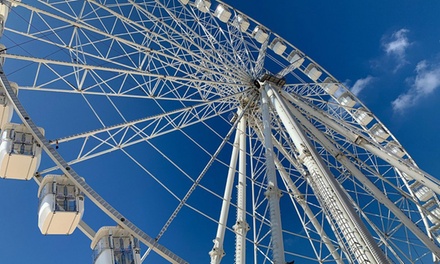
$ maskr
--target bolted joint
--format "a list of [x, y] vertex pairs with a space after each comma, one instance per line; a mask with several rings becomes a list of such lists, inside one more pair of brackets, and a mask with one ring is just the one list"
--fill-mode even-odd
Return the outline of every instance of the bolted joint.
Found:
[[209, 255], [212, 257], [210, 258], [215, 258], [219, 259], [221, 257], [225, 256], [226, 254], [222, 248], [214, 247], [213, 247], [211, 251], [210, 250]]
[[267, 198], [274, 196], [274, 195], [278, 197], [279, 199], [282, 195], [282, 192], [278, 188], [273, 186], [269, 186], [265, 193], [264, 193]]
[[242, 234], [242, 231], [244, 231], [246, 232], [250, 230], [250, 227], [246, 221], [238, 220], [234, 226], [233, 227], [234, 231], [237, 233]]
[[305, 204], [306, 202], [305, 203], [305, 199], [304, 195], [300, 194], [298, 195], [294, 195], [294, 199], [299, 203], [301, 204]]
[[220, 263], [221, 260], [223, 256], [227, 255], [226, 254], [224, 250], [222, 245], [220, 245], [220, 242], [218, 237], [213, 240], [214, 245], [212, 249], [209, 253], [209, 254], [211, 258], [211, 263]]
[[309, 150], [308, 152], [308, 150], [304, 148], [302, 152], [298, 157], [299, 161], [301, 161], [303, 163], [310, 158], [311, 158], [311, 154]]

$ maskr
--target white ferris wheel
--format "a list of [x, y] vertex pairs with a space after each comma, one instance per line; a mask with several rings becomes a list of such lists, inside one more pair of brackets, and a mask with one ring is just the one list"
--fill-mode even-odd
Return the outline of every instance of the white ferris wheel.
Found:
[[0, 160], [0, 178], [34, 180], [38, 185], [38, 227], [44, 235], [82, 233], [91, 240], [92, 263], [259, 263], [430, 263], [440, 260], [440, 182], [419, 168], [387, 128], [343, 85], [317, 63], [283, 38], [226, 3], [206, 0], [4, 0], [0, 2], [1, 40], [1, 86], [2, 94]]

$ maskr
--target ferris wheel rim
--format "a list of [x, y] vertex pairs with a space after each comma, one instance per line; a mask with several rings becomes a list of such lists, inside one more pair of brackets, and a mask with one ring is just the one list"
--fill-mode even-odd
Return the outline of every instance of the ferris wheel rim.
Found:
[[[355, 101], [363, 107], [370, 113], [371, 113], [361, 102], [360, 100], [351, 93], [348, 89], [335, 79], [323, 68], [316, 63], [310, 58], [308, 56], [304, 57], [311, 63], [312, 63], [324, 71], [327, 76], [332, 78], [336, 81], [338, 85], [352, 96], [354, 97]], [[374, 118], [374, 122], [378, 123], [379, 124], [390, 134], [393, 139], [397, 142], [394, 137], [380, 121], [375, 117]], [[284, 43], [288, 44], [291, 48], [300, 52], [304, 54], [295, 47], [288, 42], [283, 39]], [[304, 83], [302, 84], [305, 86], [310, 85], [314, 85], [319, 86], [319, 84], [323, 82], [316, 82], [316, 81], [310, 84]], [[341, 108], [341, 104], [338, 100], [335, 100], [334, 104], [339, 106]], [[279, 36], [274, 33], [270, 31], [270, 35], [271, 34], [279, 38], [281, 38]], [[410, 159], [409, 155], [405, 150], [405, 155]], [[257, 21], [250, 19], [259, 25], [261, 25], [256, 22]], [[251, 35], [249, 31], [245, 33], [249, 35]], [[212, 10], [209, 10], [210, 13], [213, 13]], [[16, 4], [20, 5], [24, 4], [18, 3]], [[365, 127], [362, 129], [367, 130]], [[247, 78], [245, 81], [249, 81]], [[301, 71], [304, 73], [303, 69]], [[252, 84], [249, 86], [252, 87]], [[219, 3], [223, 3], [221, 2], [219, 1]], [[336, 99], [336, 97], [332, 98]], [[370, 137], [373, 138], [373, 136]], [[348, 112], [351, 113], [353, 112]]]

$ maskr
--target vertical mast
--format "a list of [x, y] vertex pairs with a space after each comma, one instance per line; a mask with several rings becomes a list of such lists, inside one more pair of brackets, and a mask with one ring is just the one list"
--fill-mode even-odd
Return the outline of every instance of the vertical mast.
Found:
[[246, 236], [249, 226], [246, 220], [246, 134], [247, 116], [243, 115], [239, 122], [237, 132], [239, 136], [239, 164], [237, 192], [237, 216], [236, 223], [233, 227], [236, 234], [235, 264], [246, 264]]
[[216, 238], [213, 240], [214, 244], [213, 249], [208, 253], [211, 257], [211, 264], [220, 264], [221, 260], [225, 254], [223, 245], [229, 210], [230, 206], [232, 191], [236, 169], [236, 165], [237, 161], [239, 145], [239, 133], [240, 132], [236, 131], [230, 162], [228, 172], [224, 193], [220, 215], [217, 229]]
[[273, 262], [276, 264], [285, 264], [284, 247], [283, 241], [279, 202], [281, 194], [277, 184], [276, 173], [274, 158], [272, 136], [269, 108], [269, 100], [265, 92], [261, 91], [261, 102], [262, 114], [264, 142], [266, 154], [266, 164], [267, 190], [265, 194], [267, 198], [269, 205], [272, 244], [273, 258]]

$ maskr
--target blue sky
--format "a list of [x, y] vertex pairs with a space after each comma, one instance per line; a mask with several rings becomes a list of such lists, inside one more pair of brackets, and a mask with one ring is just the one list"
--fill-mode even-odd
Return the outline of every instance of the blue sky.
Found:
[[[280, 35], [316, 61], [340, 81], [346, 84], [360, 99], [390, 130], [422, 169], [437, 177], [440, 173], [439, 153], [440, 141], [438, 136], [440, 105], [440, 2], [430, 1], [421, 4], [415, 1], [362, 2], [356, 1], [285, 1], [241, 0], [227, 2]], [[60, 264], [91, 263], [90, 240], [77, 230], [72, 236], [41, 236], [37, 224], [37, 186], [33, 181], [25, 182], [2, 180], [0, 186], [0, 228], [2, 235], [0, 246], [0, 262], [11, 264], [34, 263], [55, 263]], [[140, 168], [131, 168], [129, 181], [125, 180], [127, 171], [123, 165], [132, 164], [127, 157], [111, 154], [93, 164], [86, 163], [77, 169], [80, 174], [97, 175], [101, 177], [88, 177], [87, 181], [112, 204], [140, 226], [147, 225], [153, 237], [176, 206], [175, 200], [155, 193], [154, 198], [145, 198], [143, 194], [156, 191], [154, 182], [138, 175], [144, 173]], [[208, 263], [208, 252], [212, 246], [211, 240], [195, 242], [198, 233], [208, 233], [213, 239], [216, 225], [197, 225], [199, 219], [195, 217], [174, 222], [162, 243], [183, 255], [188, 255], [192, 263]], [[66, 97], [49, 98], [45, 97], [32, 102], [33, 96], [23, 92], [22, 96], [34, 118], [49, 123], [56, 128], [58, 120], [65, 129], [82, 130], [76, 116], [63, 116], [64, 100], [77, 100]], [[94, 228], [104, 225], [113, 225], [112, 221], [106, 218], [87, 201], [85, 219]], [[149, 165], [148, 169], [155, 171], [162, 170], [161, 164], [153, 163], [150, 154], [137, 158]], [[170, 180], [169, 184], [177, 189], [180, 195], [184, 195], [189, 186], [187, 182], [174, 182]], [[170, 152], [182, 164], [193, 162], [192, 157]], [[172, 141], [162, 142], [158, 138], [154, 144], [177, 144], [188, 139], [177, 137]], [[199, 171], [206, 160], [194, 164], [194, 172]], [[191, 199], [196, 200], [203, 199], [204, 192], [199, 192]], [[209, 140], [200, 135], [197, 139], [209, 146]], [[122, 166], [110, 167], [109, 162], [120, 162]], [[51, 120], [45, 120], [45, 112], [52, 113]], [[118, 201], [120, 196], [130, 196], [129, 200]], [[149, 221], [153, 217], [149, 212], [162, 221]], [[16, 74], [10, 78], [16, 81], [21, 77]], [[208, 211], [211, 204], [200, 204]], [[153, 256], [147, 263], [158, 263]], [[138, 148], [149, 148], [140, 145], [132, 150], [139, 152]], [[50, 168], [50, 162], [46, 161], [44, 165]], [[118, 177], [105, 177], [105, 175], [118, 175]], [[146, 206], [150, 211], [139, 210]], [[59, 111], [54, 114], [51, 107]], [[228, 257], [233, 256], [233, 252], [229, 252]], [[170, 169], [169, 174], [177, 173]], [[216, 150], [214, 143], [210, 148]]]

